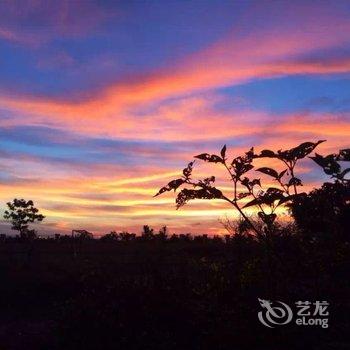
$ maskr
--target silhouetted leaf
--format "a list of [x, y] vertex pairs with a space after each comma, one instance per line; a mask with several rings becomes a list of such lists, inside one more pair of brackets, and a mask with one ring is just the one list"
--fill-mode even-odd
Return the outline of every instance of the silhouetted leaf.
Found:
[[244, 198], [250, 195], [250, 193], [246, 192], [241, 192], [243, 193], [239, 193], [237, 196], [237, 197], [239, 200]]
[[341, 168], [339, 164], [335, 161], [336, 156], [332, 154], [329, 155], [324, 157], [316, 153], [314, 157], [310, 157], [313, 161], [323, 168], [324, 172], [328, 175], [337, 174], [340, 172]]
[[258, 171], [273, 177], [273, 178], [277, 179], [279, 175], [278, 175], [277, 171], [271, 168], [267, 167], [263, 167], [255, 170]]
[[186, 179], [187, 179], [191, 176], [193, 168], [194, 161], [193, 161], [189, 163], [186, 168], [183, 169], [183, 174]]
[[245, 177], [241, 180], [242, 185], [243, 185], [249, 188], [249, 184], [250, 182], [249, 178]]
[[300, 159], [311, 153], [318, 145], [326, 141], [327, 140], [320, 140], [314, 143], [310, 142], [304, 142], [294, 149], [293, 154], [296, 158]]
[[222, 192], [219, 190], [213, 187], [208, 187], [206, 188], [202, 188], [198, 190], [190, 189], [183, 189], [178, 195], [176, 199], [177, 209], [184, 205], [185, 204], [189, 201], [195, 199], [219, 199], [223, 197]]
[[251, 164], [251, 160], [244, 157], [239, 156], [232, 160], [231, 166], [235, 173], [238, 178], [250, 170], [254, 168], [255, 167]]
[[303, 191], [302, 193], [294, 194], [282, 197], [279, 201], [278, 205], [281, 205], [288, 202], [293, 201], [305, 195], [305, 194]]
[[273, 187], [269, 187], [266, 191], [267, 194], [280, 194], [284, 192], [281, 189]]
[[220, 157], [216, 155], [211, 155], [207, 153], [203, 153], [196, 156], [194, 158], [200, 159], [208, 162], [219, 163], [223, 163], [223, 159]]
[[254, 147], [252, 147], [247, 153], [246, 151], [246, 156], [247, 160], [253, 160], [253, 159], [255, 156], [254, 151]]
[[272, 205], [275, 201], [279, 200], [284, 197], [282, 189], [271, 187], [267, 189], [266, 192], [259, 195], [260, 203], [263, 204]]
[[180, 179], [172, 180], [172, 181], [168, 183], [168, 188], [169, 186], [170, 190], [175, 190], [185, 182], [183, 179], [179, 178]]
[[302, 186], [302, 183], [300, 179], [295, 177], [293, 177], [289, 180], [288, 185], [289, 186]]
[[339, 155], [337, 156], [337, 160], [340, 161], [350, 161], [350, 149], [344, 149], [339, 151]]
[[327, 140], [320, 140], [314, 143], [312, 142], [305, 142], [296, 147], [289, 150], [283, 151], [278, 151], [279, 157], [282, 159], [289, 161], [294, 161], [298, 159], [302, 159], [303, 158], [309, 154], [321, 143], [325, 142]]
[[262, 150], [260, 154], [255, 156], [255, 158], [263, 158], [267, 157], [268, 158], [277, 158], [278, 156], [279, 155], [274, 152], [270, 150], [264, 149], [266, 150]]
[[222, 160], [223, 159], [225, 159], [226, 155], [226, 145], [224, 145], [223, 148], [222, 148], [220, 153], [221, 153]]
[[153, 196], [155, 197], [167, 191], [175, 190], [185, 182], [185, 180], [181, 178], [175, 180], [173, 180], [169, 182], [166, 186], [162, 187], [156, 195]]
[[350, 172], [350, 168], [346, 168], [348, 169], [344, 169], [341, 173], [337, 175], [337, 178], [343, 180], [346, 174]]
[[210, 176], [212, 177], [209, 177], [199, 181], [199, 184], [204, 186], [208, 186], [212, 183], [215, 182], [215, 176]]
[[278, 205], [281, 205], [293, 199], [292, 198], [293, 195], [289, 195], [291, 196], [287, 196], [281, 197], [281, 198], [278, 203]]
[[257, 185], [261, 187], [261, 184], [260, 179], [256, 179], [250, 180], [249, 178], [245, 177], [241, 180], [242, 185], [248, 188], [249, 189], [250, 189]]
[[245, 208], [256, 205], [260, 205], [265, 204], [270, 205], [277, 200], [278, 200], [283, 197], [283, 191], [282, 191], [278, 189], [270, 188], [265, 192], [261, 192], [258, 196], [258, 197], [247, 203], [243, 208]]
[[250, 181], [249, 180], [249, 184], [252, 188], [253, 187], [257, 185], [261, 187], [261, 183], [260, 179], [254, 179]]
[[288, 170], [289, 169], [284, 169], [286, 170], [281, 171], [278, 176], [278, 179], [281, 179], [285, 174]]
[[261, 204], [262, 202], [260, 198], [254, 198], [254, 199], [247, 203], [242, 207], [242, 209], [257, 205]]

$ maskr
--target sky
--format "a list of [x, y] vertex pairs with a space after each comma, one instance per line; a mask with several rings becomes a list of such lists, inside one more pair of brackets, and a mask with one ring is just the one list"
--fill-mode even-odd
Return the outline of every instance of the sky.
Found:
[[[73, 229], [86, 229], [98, 235], [114, 230], [127, 230], [138, 233], [145, 223], [157, 229], [166, 224], [172, 233], [223, 233], [218, 219], [236, 214], [221, 201], [196, 201], [179, 210], [175, 210], [174, 193], [152, 198], [159, 188], [178, 176], [195, 154], [218, 152], [225, 143], [231, 156], [239, 155], [253, 146], [257, 149], [284, 149], [306, 141], [328, 140], [318, 147], [318, 152], [326, 154], [350, 146], [350, 1], [263, 1], [207, 1], [203, 0], [181, 1], [81, 1], [1, 0], [0, 5], [0, 209], [4, 210], [6, 202], [14, 198], [32, 199], [47, 219], [38, 227], [41, 234], [66, 233]], [[320, 169], [305, 160], [297, 170], [309, 189], [325, 181]], [[230, 185], [219, 168], [196, 164], [195, 176], [217, 175], [223, 181], [217, 185], [228, 191]], [[2, 221], [0, 227], [7, 234], [11, 227]]]

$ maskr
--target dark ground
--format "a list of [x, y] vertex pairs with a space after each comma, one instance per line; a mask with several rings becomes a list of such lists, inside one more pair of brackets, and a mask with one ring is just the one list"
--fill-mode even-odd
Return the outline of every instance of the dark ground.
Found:
[[[76, 244], [77, 254], [73, 254], [72, 241], [37, 240], [31, 243], [9, 240], [0, 243], [0, 350], [35, 349], [183, 349], [277, 349], [350, 349], [350, 318], [349, 245], [343, 242], [303, 244], [293, 235], [274, 239], [272, 248], [279, 252], [277, 257], [258, 242], [251, 239], [237, 238], [226, 242], [206, 239], [194, 241], [179, 240], [173, 241], [158, 241], [104, 242], [90, 239]], [[283, 301], [291, 306], [298, 300], [325, 300], [329, 302], [329, 328], [325, 329], [318, 326], [297, 326], [292, 323], [271, 329], [264, 326], [258, 321], [257, 314], [261, 309], [257, 298]]]

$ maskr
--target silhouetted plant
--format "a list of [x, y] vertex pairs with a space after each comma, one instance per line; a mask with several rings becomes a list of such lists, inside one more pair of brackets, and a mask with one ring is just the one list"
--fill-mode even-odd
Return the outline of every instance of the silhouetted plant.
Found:
[[93, 239], [93, 234], [90, 232], [86, 230], [72, 230], [72, 237], [75, 238], [80, 241], [85, 240]]
[[[168, 191], [174, 190], [175, 191], [182, 186], [187, 186], [178, 193], [176, 200], [177, 209], [194, 199], [218, 199], [223, 200], [231, 204], [239, 213], [243, 219], [246, 229], [250, 228], [258, 237], [264, 239], [268, 238], [272, 231], [273, 226], [277, 216], [276, 209], [281, 206], [298, 198], [300, 195], [297, 188], [303, 185], [301, 181], [295, 174], [295, 168], [298, 161], [304, 158], [312, 152], [322, 141], [314, 142], [305, 142], [296, 147], [284, 151], [280, 150], [276, 152], [267, 149], [260, 152], [260, 154], [255, 154], [253, 147], [243, 155], [230, 160], [226, 155], [226, 144], [221, 150], [220, 155], [203, 153], [193, 157], [206, 162], [218, 164], [222, 166], [227, 170], [229, 177], [233, 184], [233, 193], [229, 195], [224, 193], [214, 185], [216, 178], [212, 176], [199, 180], [193, 180], [192, 175], [194, 161], [190, 162], [183, 171], [183, 177], [171, 181], [165, 186], [160, 189], [156, 196]], [[253, 177], [247, 174], [254, 169], [253, 161], [258, 158], [274, 158], [280, 160], [286, 168], [280, 172], [272, 168], [266, 167], [257, 168], [256, 171], [272, 177], [276, 182], [278, 187], [269, 187], [263, 190], [260, 178]], [[245, 209], [251, 207], [255, 207], [258, 211], [258, 216], [264, 225], [262, 230], [254, 224], [246, 214]], [[248, 203], [243, 203], [243, 198], [245, 201], [249, 199]], [[244, 190], [239, 192], [239, 187]]]
[[337, 239], [349, 241], [350, 237], [349, 233], [350, 221], [350, 188], [349, 183], [336, 182], [323, 184], [321, 188], [315, 189], [308, 194], [300, 197], [298, 201], [290, 204], [291, 213], [298, 227], [301, 231], [305, 239], [310, 240], [335, 240]]
[[337, 239], [349, 241], [348, 227], [350, 227], [350, 180], [345, 177], [350, 172], [350, 168], [342, 169], [342, 162], [350, 162], [350, 149], [339, 150], [339, 153], [331, 154], [324, 156], [317, 154], [310, 158], [323, 168], [324, 172], [331, 177], [334, 181], [333, 183], [327, 182], [323, 184], [321, 188], [315, 189], [308, 194], [305, 194], [295, 201], [290, 204], [291, 213], [298, 227], [300, 228], [304, 238], [308, 240], [322, 240]]
[[125, 231], [119, 233], [120, 240], [124, 242], [132, 241], [136, 239], [136, 234], [132, 233], [129, 233]]
[[149, 227], [151, 226], [145, 225], [143, 226], [143, 230], [141, 234], [141, 238], [144, 240], [152, 240], [154, 237], [154, 232], [153, 228]]
[[[248, 238], [253, 236], [254, 232], [252, 232], [252, 229], [250, 225], [241, 217], [237, 219], [231, 219], [226, 216], [223, 218], [219, 218], [219, 222], [226, 230], [229, 234], [229, 235], [234, 237], [237, 238], [241, 237], [242, 238]], [[262, 230], [261, 223], [258, 222], [258, 218], [255, 218], [251, 216], [249, 216], [249, 220], [254, 224], [254, 226], [259, 228], [259, 230]]]
[[26, 239], [31, 239], [36, 237], [36, 233], [34, 229], [29, 229], [29, 223], [33, 223], [37, 221], [41, 222], [46, 217], [39, 213], [39, 209], [35, 208], [32, 200], [27, 201], [23, 199], [15, 199], [11, 202], [7, 203], [8, 210], [4, 211], [4, 218], [11, 221], [12, 226], [11, 228], [19, 232], [21, 238]]
[[325, 156], [320, 155], [316, 153], [314, 157], [309, 157], [313, 160], [320, 166], [323, 168], [324, 172], [337, 182], [345, 183], [349, 183], [350, 179], [346, 179], [346, 175], [350, 172], [350, 168], [342, 169], [341, 162], [350, 162], [350, 149], [342, 149], [338, 153], [332, 154]]
[[166, 240], [168, 235], [168, 231], [166, 226], [165, 226], [161, 227], [161, 228], [156, 236], [158, 240], [164, 241]]
[[104, 235], [100, 238], [100, 241], [105, 242], [117, 242], [120, 238], [120, 236], [114, 231], [113, 231], [109, 233]]

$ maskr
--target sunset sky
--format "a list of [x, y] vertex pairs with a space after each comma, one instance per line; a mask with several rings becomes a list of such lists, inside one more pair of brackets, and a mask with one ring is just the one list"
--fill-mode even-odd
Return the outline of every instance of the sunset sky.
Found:
[[[86, 229], [97, 234], [118, 230], [140, 231], [144, 223], [157, 228], [166, 224], [172, 232], [214, 233], [223, 231], [217, 218], [232, 214], [226, 203], [199, 201], [176, 211], [173, 192], [153, 199], [158, 189], [180, 174], [183, 167], [198, 153], [219, 151], [225, 143], [231, 155], [237, 155], [253, 146], [258, 150], [268, 147], [274, 149], [285, 148], [306, 141], [328, 140], [317, 149], [321, 154], [350, 146], [350, 1], [156, 1], [0, 1], [0, 206], [2, 212], [6, 202], [14, 198], [32, 199], [47, 217], [38, 229], [40, 233], [68, 232], [72, 229]], [[321, 170], [309, 160], [299, 167], [300, 177], [312, 187], [324, 180]], [[198, 166], [194, 172], [199, 176], [212, 175], [209, 167]], [[2, 232], [9, 232], [9, 226], [1, 222]], [[223, 181], [219, 186], [228, 187], [230, 183]], [[213, 170], [213, 175], [220, 175], [220, 171]]]

